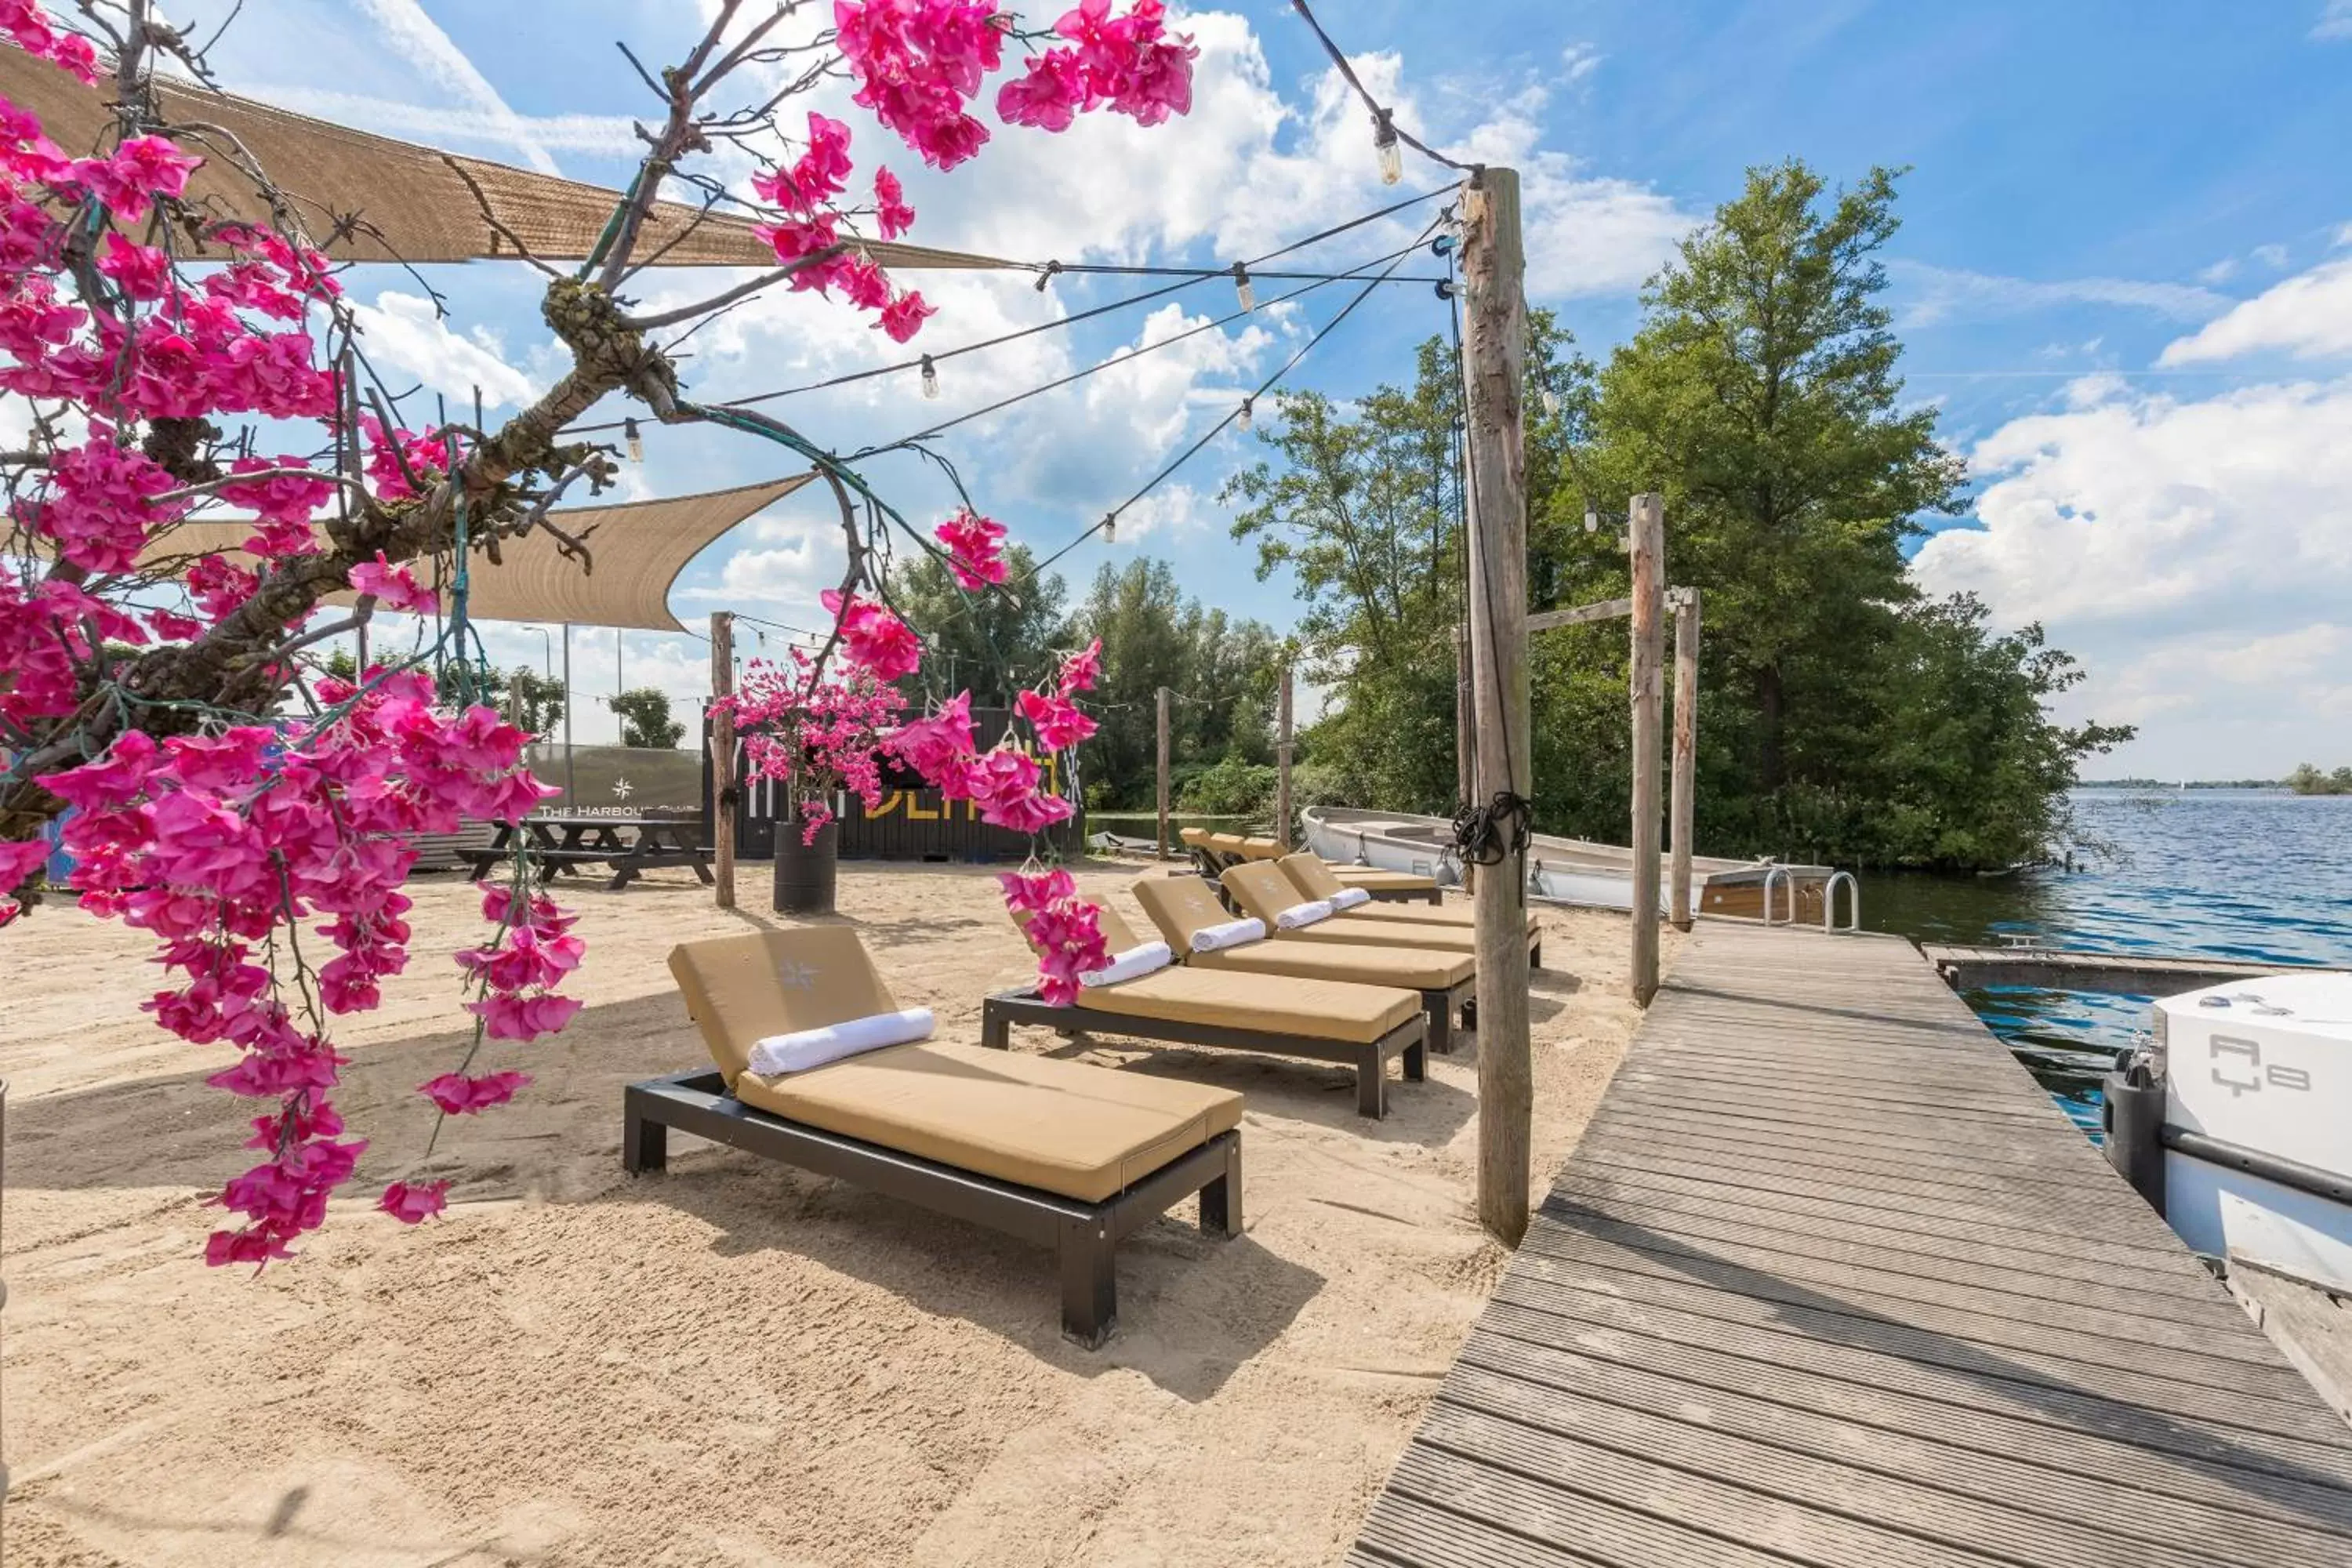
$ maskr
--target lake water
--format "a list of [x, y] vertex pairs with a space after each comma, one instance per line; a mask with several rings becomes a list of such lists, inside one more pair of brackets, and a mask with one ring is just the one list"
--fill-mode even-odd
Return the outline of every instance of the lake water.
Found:
[[[2084, 789], [2074, 796], [2078, 837], [2074, 870], [2043, 869], [2002, 879], [1950, 879], [1879, 874], [1864, 879], [1864, 924], [1927, 942], [1998, 945], [2011, 942], [2087, 949], [2352, 965], [2352, 797], [2301, 797], [2283, 793], [2221, 790], [2138, 791]], [[2148, 1023], [2147, 997], [2002, 987], [1969, 993], [1968, 1001], [2087, 1131], [2098, 1122], [2097, 1077], [2106, 1060], [2130, 1049]]]

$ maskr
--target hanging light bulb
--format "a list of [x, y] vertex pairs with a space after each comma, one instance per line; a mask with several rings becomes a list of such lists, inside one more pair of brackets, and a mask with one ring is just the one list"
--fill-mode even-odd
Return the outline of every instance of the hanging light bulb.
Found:
[[1254, 425], [1253, 408], [1254, 405], [1254, 397], [1245, 396], [1242, 402], [1236, 423], [1239, 430], [1244, 433], [1251, 432]]
[[1117, 537], [1116, 513], [1108, 513], [1100, 527], [1103, 539], [1106, 543], [1117, 543]]
[[1236, 262], [1231, 269], [1235, 281], [1236, 294], [1241, 310], [1244, 312], [1255, 312], [1255, 301], [1254, 285], [1243, 263]]
[[1402, 173], [1402, 153], [1391, 112], [1385, 109], [1376, 110], [1374, 142], [1381, 184], [1392, 186], [1400, 182]]
[[927, 399], [937, 399], [940, 395], [940, 380], [932, 358], [927, 354], [920, 358], [920, 376], [922, 395]]
[[644, 445], [638, 422], [633, 417], [625, 419], [625, 438], [628, 458], [634, 463], [643, 464], [644, 458]]
[[1562, 403], [1558, 392], [1548, 386], [1540, 390], [1540, 403], [1547, 416], [1559, 416], [1562, 407]]
[[1583, 516], [1583, 529], [1588, 534], [1598, 531], [1599, 521], [1597, 511], [1588, 500]]

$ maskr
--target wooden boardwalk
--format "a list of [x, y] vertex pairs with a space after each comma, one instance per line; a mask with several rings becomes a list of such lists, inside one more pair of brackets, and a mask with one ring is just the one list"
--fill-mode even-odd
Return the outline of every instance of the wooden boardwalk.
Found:
[[1640, 1031], [1622, 1070], [1369, 1517], [1350, 1563], [1468, 1568], [1903, 1568], [1988, 1563], [2194, 1568], [2215, 1564], [2352, 1565], [2352, 1434], [1906, 942], [1702, 922]]

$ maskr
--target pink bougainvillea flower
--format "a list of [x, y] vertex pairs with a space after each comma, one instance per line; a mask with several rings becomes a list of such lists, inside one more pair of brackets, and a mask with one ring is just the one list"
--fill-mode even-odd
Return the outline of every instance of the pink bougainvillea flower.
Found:
[[1084, 649], [1067, 656], [1061, 664], [1057, 679], [1057, 693], [1066, 700], [1077, 692], [1093, 689], [1101, 676], [1101, 640], [1097, 637]]
[[935, 529], [935, 537], [950, 550], [950, 570], [960, 585], [968, 591], [977, 591], [988, 585], [1005, 582], [1009, 572], [1002, 554], [1006, 530], [994, 521], [962, 509]]
[[881, 311], [877, 326], [895, 342], [905, 343], [918, 334], [924, 321], [937, 312], [936, 309], [927, 304], [919, 291], [909, 290], [894, 299]]
[[1003, 84], [997, 98], [997, 115], [1008, 123], [1024, 125], [1050, 132], [1067, 131], [1088, 97], [1085, 68], [1076, 49], [1055, 48], [1026, 60], [1026, 73]]
[[1017, 711], [1034, 726], [1039, 740], [1050, 752], [1066, 751], [1096, 733], [1097, 723], [1065, 698], [1032, 690], [1023, 690], [1016, 700]]
[[920, 664], [920, 644], [912, 632], [885, 606], [854, 595], [845, 604], [839, 591], [827, 589], [819, 597], [824, 607], [835, 616], [842, 633], [842, 647], [850, 661], [882, 680], [894, 680], [913, 673]]
[[450, 1184], [446, 1181], [412, 1184], [395, 1182], [387, 1185], [377, 1205], [379, 1209], [404, 1225], [415, 1225], [444, 1212], [446, 1205], [446, 1192]]
[[469, 1114], [509, 1102], [519, 1089], [533, 1081], [528, 1075], [514, 1071], [501, 1071], [472, 1078], [457, 1073], [443, 1074], [419, 1086], [418, 1090], [446, 1114]]
[[887, 241], [897, 239], [911, 229], [916, 217], [915, 210], [905, 202], [902, 184], [898, 176], [886, 167], [877, 167], [874, 179], [876, 221], [881, 238]]
[[1007, 908], [1016, 912], [1034, 913], [1075, 896], [1076, 885], [1071, 874], [1065, 868], [1058, 867], [1043, 873], [1000, 872], [997, 879], [1003, 890]]
[[384, 609], [401, 613], [431, 615], [439, 608], [438, 595], [431, 588], [418, 584], [409, 565], [389, 563], [383, 552], [379, 551], [374, 563], [362, 563], [351, 568], [347, 576], [352, 589], [361, 595], [373, 595]]

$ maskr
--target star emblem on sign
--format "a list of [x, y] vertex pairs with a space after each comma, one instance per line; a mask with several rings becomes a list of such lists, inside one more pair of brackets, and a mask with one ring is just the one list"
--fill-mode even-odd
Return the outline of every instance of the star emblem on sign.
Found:
[[817, 977], [817, 970], [797, 961], [786, 961], [779, 966], [778, 978], [781, 984], [792, 989], [812, 989]]
[[625, 776], [618, 776], [612, 786], [612, 792], [616, 798], [626, 799], [634, 791], [634, 787]]

